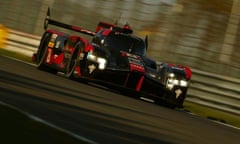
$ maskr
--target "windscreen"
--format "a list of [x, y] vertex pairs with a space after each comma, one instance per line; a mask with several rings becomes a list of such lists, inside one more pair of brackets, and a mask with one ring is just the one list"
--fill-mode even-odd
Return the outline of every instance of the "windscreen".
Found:
[[142, 39], [133, 37], [128, 35], [122, 34], [111, 33], [110, 35], [106, 37], [104, 42], [108, 48], [112, 51], [112, 50], [117, 51], [123, 51], [137, 55], [142, 56], [144, 56], [146, 54], [146, 50], [144, 41]]

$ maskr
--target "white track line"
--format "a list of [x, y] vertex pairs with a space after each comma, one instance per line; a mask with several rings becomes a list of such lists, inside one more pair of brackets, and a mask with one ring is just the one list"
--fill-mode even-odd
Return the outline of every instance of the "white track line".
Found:
[[90, 144], [98, 144], [98, 143], [85, 137], [78, 135], [72, 132], [57, 126], [42, 119], [26, 112], [14, 106], [8, 104], [1, 101], [0, 100], [0, 105], [6, 106], [21, 113], [22, 114], [23, 114], [29, 118], [35, 121], [39, 122], [48, 126], [64, 133], [72, 137], [82, 141], [86, 142]]
[[[29, 65], [35, 66], [36, 68], [36, 64], [26, 62], [12, 57], [4, 56], [5, 57], [16, 60], [17, 61], [19, 61], [25, 63]], [[232, 125], [220, 122], [216, 121], [215, 122], [229, 127], [240, 130], [240, 128], [236, 127]], [[147, 98], [141, 97], [140, 98], [140, 99], [150, 102], [154, 103], [154, 100], [151, 100]], [[190, 112], [189, 114], [196, 115], [198, 116], [199, 115]], [[210, 120], [213, 121], [215, 120]]]

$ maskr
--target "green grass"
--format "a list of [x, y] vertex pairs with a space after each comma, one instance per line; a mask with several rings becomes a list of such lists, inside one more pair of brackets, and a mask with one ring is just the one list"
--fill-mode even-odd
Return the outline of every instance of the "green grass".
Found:
[[31, 57], [25, 55], [19, 54], [20, 53], [10, 51], [0, 48], [0, 55], [7, 56], [22, 60], [28, 62], [32, 62], [32, 61]]
[[196, 104], [188, 102], [184, 102], [184, 109], [200, 116], [219, 121], [224, 123], [229, 124], [233, 126], [238, 127], [240, 128], [240, 116], [229, 113], [222, 111], [206, 107]]
[[[239, 116], [225, 112], [213, 109], [196, 104], [188, 102], [185, 102], [184, 105], [184, 109], [191, 112], [196, 114], [202, 117], [204, 117], [217, 120], [240, 128], [240, 116]], [[1, 55], [5, 55], [11, 57], [12, 57], [23, 60], [24, 61], [31, 62], [31, 58], [26, 56], [21, 55], [17, 53], [7, 51], [7, 50], [0, 49], [0, 53]]]

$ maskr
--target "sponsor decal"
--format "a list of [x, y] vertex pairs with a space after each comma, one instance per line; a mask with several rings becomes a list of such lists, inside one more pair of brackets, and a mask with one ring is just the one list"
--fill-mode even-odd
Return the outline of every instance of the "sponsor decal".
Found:
[[60, 46], [60, 41], [57, 41], [55, 47], [55, 48], [59, 48]]
[[46, 61], [46, 63], [50, 63], [51, 61], [52, 49], [48, 49], [47, 52], [48, 50]]
[[131, 63], [130, 64], [130, 71], [136, 71], [144, 73], [145, 71], [144, 67]]
[[97, 67], [93, 64], [88, 66], [89, 72], [90, 75], [96, 68]]
[[177, 89], [176, 91], [175, 89], [176, 99], [178, 99], [178, 98], [182, 93], [181, 89]]
[[54, 46], [54, 42], [49, 42], [48, 45], [48, 47], [53, 48]]

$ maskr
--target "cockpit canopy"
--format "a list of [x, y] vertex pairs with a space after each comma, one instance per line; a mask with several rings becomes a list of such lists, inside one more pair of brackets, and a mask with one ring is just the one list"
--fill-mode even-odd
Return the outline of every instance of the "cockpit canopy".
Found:
[[141, 56], [145, 56], [146, 54], [146, 46], [144, 40], [140, 39], [142, 38], [137, 37], [127, 34], [117, 32], [107, 29], [103, 29], [96, 34], [92, 41], [94, 43], [102, 47], [110, 50], [111, 51], [124, 51], [133, 54]]

